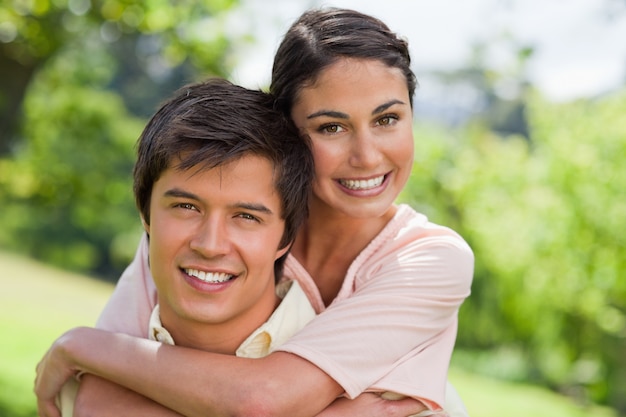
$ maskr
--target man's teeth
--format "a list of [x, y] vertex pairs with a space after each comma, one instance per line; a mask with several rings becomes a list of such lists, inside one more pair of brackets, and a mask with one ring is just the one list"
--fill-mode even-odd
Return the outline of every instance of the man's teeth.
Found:
[[379, 177], [366, 180], [340, 180], [340, 182], [344, 187], [355, 190], [360, 190], [369, 189], [377, 187], [381, 185], [384, 179], [384, 175]]
[[185, 269], [185, 271], [188, 275], [193, 276], [205, 282], [214, 283], [218, 283], [225, 282], [232, 278], [234, 275], [223, 273], [214, 273], [201, 271], [193, 269]]

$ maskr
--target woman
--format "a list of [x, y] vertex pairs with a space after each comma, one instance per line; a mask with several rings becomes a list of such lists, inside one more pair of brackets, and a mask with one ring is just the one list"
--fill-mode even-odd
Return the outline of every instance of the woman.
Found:
[[[400, 402], [414, 407], [413, 411], [441, 409], [449, 359], [455, 340], [458, 307], [469, 294], [474, 258], [467, 244], [453, 231], [434, 224], [407, 206], [393, 204], [409, 177], [413, 161], [412, 98], [416, 85], [406, 44], [377, 19], [350, 10], [328, 9], [307, 11], [289, 29], [275, 56], [271, 88], [280, 109], [290, 115], [298, 128], [311, 139], [316, 171], [309, 218], [298, 234], [285, 267], [285, 276], [299, 281], [319, 315], [281, 348], [262, 359], [245, 359], [158, 345], [141, 339], [90, 329], [71, 330], [57, 342], [40, 366], [44, 371], [36, 387], [42, 415], [54, 415], [51, 401], [61, 383], [76, 371], [85, 371], [131, 389], [185, 415], [316, 415], [343, 393], [351, 399], [366, 391], [392, 391], [417, 399]], [[144, 243], [102, 316], [99, 327], [142, 336], [154, 299]], [[92, 377], [82, 384], [86, 397], [96, 402], [117, 388]], [[383, 401], [378, 396], [360, 396], [359, 401], [371, 401], [371, 411]], [[355, 404], [344, 399], [333, 402], [337, 410]], [[126, 320], [130, 315], [137, 322], [133, 326]]]

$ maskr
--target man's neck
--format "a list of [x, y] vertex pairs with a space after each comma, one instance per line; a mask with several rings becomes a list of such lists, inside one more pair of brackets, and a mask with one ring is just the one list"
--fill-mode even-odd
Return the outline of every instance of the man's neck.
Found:
[[219, 323], [210, 323], [186, 319], [175, 314], [164, 305], [160, 304], [162, 325], [171, 335], [177, 345], [216, 353], [229, 354], [233, 355], [247, 337], [268, 320], [281, 300], [275, 295], [272, 299], [266, 298], [256, 303], [254, 307], [244, 314]]

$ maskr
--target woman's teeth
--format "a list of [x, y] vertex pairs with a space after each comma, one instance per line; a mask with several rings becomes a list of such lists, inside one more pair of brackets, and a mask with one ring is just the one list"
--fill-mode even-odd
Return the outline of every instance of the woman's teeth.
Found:
[[369, 189], [377, 187], [381, 185], [384, 179], [384, 175], [379, 177], [366, 180], [340, 180], [339, 182], [345, 187], [354, 190], [362, 190]]
[[234, 275], [223, 273], [214, 273], [201, 271], [193, 269], [185, 269], [185, 271], [188, 275], [193, 276], [205, 282], [212, 283], [220, 283], [225, 282], [231, 279]]

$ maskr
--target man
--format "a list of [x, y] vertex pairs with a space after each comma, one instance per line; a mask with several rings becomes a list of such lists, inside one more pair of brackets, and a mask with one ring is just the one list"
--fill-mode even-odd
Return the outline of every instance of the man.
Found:
[[[306, 215], [313, 170], [312, 156], [305, 140], [300, 138], [290, 122], [272, 109], [272, 99], [267, 94], [236, 86], [224, 80], [213, 79], [202, 83], [189, 85], [181, 89], [156, 112], [139, 138], [137, 160], [134, 172], [134, 192], [144, 228], [149, 238], [150, 267], [157, 289], [158, 302], [150, 321], [149, 337], [154, 340], [209, 351], [248, 357], [263, 357], [303, 326], [315, 313], [297, 283], [285, 282], [277, 285], [285, 258], [299, 226]], [[66, 384], [61, 397], [63, 416], [72, 415], [77, 383]]]

